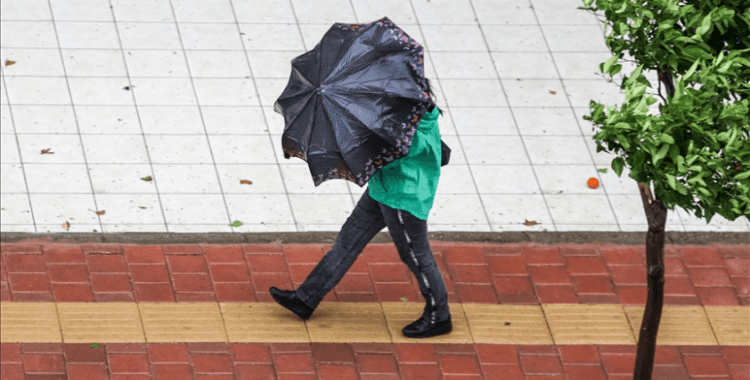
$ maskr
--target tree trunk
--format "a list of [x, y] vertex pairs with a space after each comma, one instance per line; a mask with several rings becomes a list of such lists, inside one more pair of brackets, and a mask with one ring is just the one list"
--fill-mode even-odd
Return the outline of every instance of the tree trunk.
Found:
[[648, 229], [646, 237], [647, 273], [648, 294], [640, 330], [633, 377], [634, 380], [650, 380], [652, 374], [658, 329], [662, 312], [664, 293], [664, 268], [663, 253], [667, 210], [662, 201], [653, 197], [648, 185], [638, 182], [648, 223]]

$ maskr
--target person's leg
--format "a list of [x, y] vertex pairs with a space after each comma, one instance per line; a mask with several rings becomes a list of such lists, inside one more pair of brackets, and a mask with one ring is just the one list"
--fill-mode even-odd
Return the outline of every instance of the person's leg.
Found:
[[342, 227], [337, 239], [330, 251], [326, 254], [296, 291], [297, 296], [308, 306], [315, 309], [328, 292], [336, 286], [356, 260], [364, 248], [380, 230], [386, 227], [386, 223], [381, 213], [379, 203], [370, 197], [368, 187], [361, 198], [350, 216]]
[[423, 316], [432, 323], [446, 320], [450, 315], [447, 292], [442, 275], [436, 263], [427, 238], [427, 222], [414, 217], [409, 211], [393, 209], [386, 205], [379, 203], [385, 221], [403, 262], [407, 265], [415, 276], [419, 284], [421, 292], [427, 303], [423, 312]]

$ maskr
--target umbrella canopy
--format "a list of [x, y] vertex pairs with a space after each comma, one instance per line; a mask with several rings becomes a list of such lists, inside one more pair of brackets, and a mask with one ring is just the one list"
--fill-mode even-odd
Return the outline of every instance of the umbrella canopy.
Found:
[[391, 162], [407, 155], [416, 129], [423, 115], [436, 105], [427, 93], [428, 85], [424, 75], [423, 47], [405, 33], [386, 17], [367, 24], [350, 24], [336, 23], [329, 29], [315, 48], [293, 59], [290, 79], [285, 89], [274, 105], [274, 110], [285, 118], [282, 146], [285, 158], [297, 157], [307, 162], [316, 187], [326, 180], [341, 178], [351, 181], [362, 187], [379, 170]]

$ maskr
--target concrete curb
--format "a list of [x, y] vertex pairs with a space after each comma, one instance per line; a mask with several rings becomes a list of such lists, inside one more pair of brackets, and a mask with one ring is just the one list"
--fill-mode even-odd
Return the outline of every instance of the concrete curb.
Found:
[[[96, 242], [103, 243], [138, 244], [196, 244], [200, 243], [213, 244], [333, 244], [336, 240], [338, 232], [320, 232], [243, 233], [46, 233], [28, 233], [6, 232], [0, 233], [0, 243], [14, 243], [39, 240], [43, 242], [72, 243]], [[586, 244], [645, 245], [646, 232], [513, 232], [428, 232], [428, 240], [434, 241], [464, 243], [507, 244], [526, 243], [544, 245], [550, 245], [567, 243]], [[718, 244], [737, 245], [750, 243], [750, 232], [710, 232], [706, 231], [688, 232], [666, 232], [665, 245], [703, 245]], [[373, 244], [383, 244], [392, 243], [392, 238], [388, 232], [380, 232], [369, 242]]]

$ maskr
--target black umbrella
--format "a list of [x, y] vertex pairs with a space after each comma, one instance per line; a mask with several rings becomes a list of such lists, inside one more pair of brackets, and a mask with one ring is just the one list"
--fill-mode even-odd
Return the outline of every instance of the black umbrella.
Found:
[[290, 79], [285, 89], [274, 105], [274, 110], [284, 116], [285, 122], [282, 144], [285, 158], [297, 157], [307, 162], [316, 187], [326, 180], [340, 178], [351, 181], [362, 187], [379, 170], [391, 162], [407, 155], [417, 126], [422, 116], [436, 105], [428, 94], [429, 86], [424, 74], [423, 47], [385, 17], [378, 21], [367, 24], [350, 24], [336, 23], [329, 29], [315, 48], [293, 59]]

